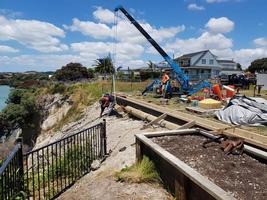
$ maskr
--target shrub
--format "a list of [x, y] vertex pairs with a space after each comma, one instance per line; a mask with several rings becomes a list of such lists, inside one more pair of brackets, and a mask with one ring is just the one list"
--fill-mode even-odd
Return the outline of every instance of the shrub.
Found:
[[150, 182], [156, 182], [160, 181], [160, 178], [156, 170], [153, 162], [149, 160], [149, 158], [145, 156], [144, 156], [141, 162], [139, 162], [135, 164], [130, 167], [127, 167], [127, 166], [120, 171], [115, 174], [117, 181], [124, 181], [133, 183]]
[[49, 88], [49, 92], [52, 94], [57, 94], [55, 93], [63, 94], [64, 93], [66, 88], [64, 84], [62, 83], [57, 83], [53, 85]]

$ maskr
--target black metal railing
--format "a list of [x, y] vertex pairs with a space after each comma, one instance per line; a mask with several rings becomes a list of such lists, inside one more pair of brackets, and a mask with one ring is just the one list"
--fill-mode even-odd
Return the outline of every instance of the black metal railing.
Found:
[[32, 199], [53, 199], [63, 192], [69, 187], [78, 179], [90, 171], [90, 167], [93, 161], [97, 159], [102, 159], [107, 154], [106, 141], [106, 124], [104, 120], [103, 122], [84, 130], [56, 141], [40, 148], [32, 150], [23, 155], [21, 146], [19, 143], [1, 167], [1, 187], [0, 187], [2, 199], [12, 199], [15, 194], [22, 192], [25, 198]]
[[23, 191], [23, 162], [22, 151], [22, 147], [21, 143], [18, 143], [6, 159], [2, 165], [0, 169], [0, 199], [3, 200], [10, 199], [14, 199], [19, 193]]

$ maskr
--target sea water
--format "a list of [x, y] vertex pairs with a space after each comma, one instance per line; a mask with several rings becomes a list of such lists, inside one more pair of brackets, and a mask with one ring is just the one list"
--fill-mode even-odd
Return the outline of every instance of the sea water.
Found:
[[8, 86], [4, 85], [0, 85], [0, 112], [6, 105], [6, 103], [5, 103], [7, 99], [10, 92], [10, 89], [12, 89]]

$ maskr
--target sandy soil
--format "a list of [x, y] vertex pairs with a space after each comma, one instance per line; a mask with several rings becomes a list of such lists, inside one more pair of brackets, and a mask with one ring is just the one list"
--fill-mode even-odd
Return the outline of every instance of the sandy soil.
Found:
[[228, 192], [232, 193], [236, 199], [246, 199], [263, 200], [267, 199], [267, 165], [245, 154], [239, 156], [237, 155], [225, 155], [221, 149], [219, 144], [212, 142], [205, 148], [202, 147], [203, 142], [208, 140], [202, 136], [185, 135], [187, 136], [167, 136], [155, 138], [152, 140], [193, 168], [201, 174], [209, 178], [213, 182]]
[[[116, 199], [120, 200], [135, 199], [147, 199], [160, 200], [169, 199], [170, 195], [159, 184], [148, 184], [144, 183], [140, 184], [133, 184], [117, 182], [114, 177], [114, 173], [122, 169], [123, 167], [132, 165], [135, 161], [135, 141], [134, 134], [142, 132], [153, 131], [148, 129], [144, 130], [140, 130], [144, 123], [141, 121], [134, 120], [127, 117], [122, 118], [110, 117], [106, 117], [107, 123], [107, 140], [108, 150], [110, 150], [110, 156], [103, 162], [98, 170], [89, 173], [76, 182], [73, 186], [60, 196], [57, 198], [61, 200], [85, 200], [89, 199], [96, 200], [111, 200]], [[119, 151], [122, 147], [126, 147], [125, 151]], [[92, 111], [99, 113], [97, 109]], [[156, 131], [160, 129], [152, 129]], [[91, 114], [96, 116], [93, 112]]]

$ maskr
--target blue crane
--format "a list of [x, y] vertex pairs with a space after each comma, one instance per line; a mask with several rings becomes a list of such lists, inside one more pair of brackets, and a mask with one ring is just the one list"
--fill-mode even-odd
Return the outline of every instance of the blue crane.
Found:
[[[171, 58], [159, 45], [142, 27], [122, 6], [117, 6], [114, 11], [116, 12], [120, 10], [127, 18], [142, 34], [150, 43], [161, 55], [164, 59], [171, 67], [174, 71], [175, 72], [177, 81], [180, 83], [181, 87], [182, 93], [186, 94], [191, 95], [206, 87], [211, 88], [211, 84], [205, 81], [199, 81], [198, 83], [192, 84], [189, 83], [189, 78], [183, 71], [179, 65], [172, 59]], [[153, 84], [159, 82], [159, 80], [156, 80], [146, 88], [149, 90], [153, 88]]]

